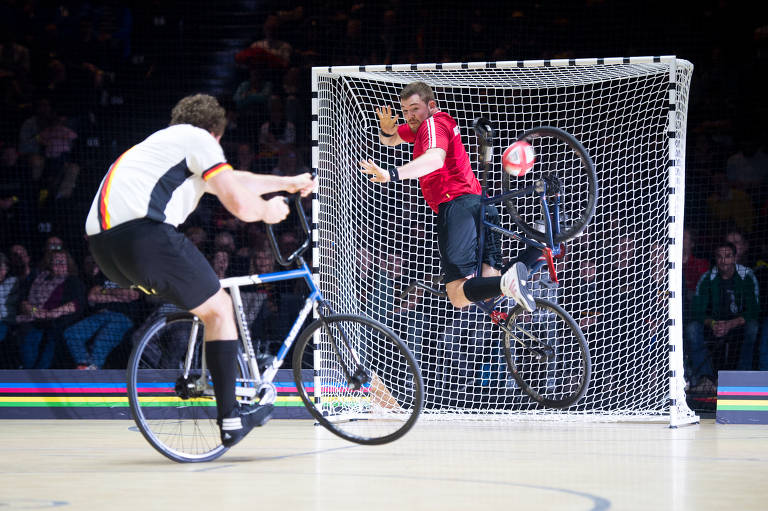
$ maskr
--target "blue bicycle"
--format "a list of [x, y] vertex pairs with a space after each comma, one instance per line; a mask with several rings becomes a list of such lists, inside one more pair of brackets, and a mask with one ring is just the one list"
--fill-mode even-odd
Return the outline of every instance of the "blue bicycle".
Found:
[[[479, 248], [477, 274], [481, 276], [485, 236], [494, 235], [513, 239], [541, 251], [542, 257], [531, 267], [529, 282], [545, 265], [548, 269], [551, 283], [558, 283], [555, 260], [565, 256], [565, 242], [582, 233], [595, 213], [598, 190], [595, 166], [584, 146], [573, 136], [561, 129], [553, 127], [539, 127], [525, 132], [519, 137], [533, 146], [537, 159], [533, 169], [521, 177], [512, 177], [502, 171], [500, 184], [496, 181], [493, 195], [488, 196], [491, 185], [488, 178], [490, 170], [494, 131], [488, 119], [480, 118], [474, 124], [481, 160], [482, 205], [481, 214], [483, 228], [479, 229]], [[475, 303], [497, 328], [508, 370], [520, 389], [541, 406], [549, 408], [566, 408], [578, 403], [588, 390], [591, 377], [591, 360], [588, 345], [578, 324], [557, 302], [539, 297], [535, 298], [537, 309], [532, 313], [502, 297]], [[439, 276], [430, 283], [412, 282], [401, 294], [401, 299], [417, 287], [435, 295], [446, 296], [446, 292], [438, 288], [443, 276]], [[503, 204], [505, 214], [500, 225], [489, 220], [486, 211], [489, 205]], [[515, 225], [503, 225], [507, 218]], [[516, 226], [522, 233], [510, 229]]]
[[[295, 342], [292, 365], [296, 389], [304, 405], [318, 422], [338, 436], [362, 444], [382, 444], [398, 439], [414, 426], [424, 406], [424, 386], [419, 368], [411, 352], [392, 330], [368, 317], [351, 314], [336, 314], [320, 292], [302, 255], [310, 247], [310, 229], [298, 197], [293, 197], [294, 210], [306, 235], [304, 243], [286, 258], [281, 253], [271, 225], [267, 230], [271, 247], [278, 262], [289, 269], [280, 272], [223, 279], [220, 284], [230, 292], [242, 344], [238, 360], [240, 373], [236, 393], [240, 402], [268, 404], [277, 401], [277, 390], [274, 379]], [[153, 447], [169, 459], [179, 462], [202, 462], [216, 459], [228, 450], [220, 442], [215, 399], [204, 355], [202, 322], [189, 312], [163, 316], [151, 325], [133, 349], [127, 370], [129, 403], [138, 428]], [[253, 349], [240, 287], [300, 279], [307, 284], [309, 294], [276, 356], [271, 359], [258, 358]], [[313, 309], [318, 318], [301, 330]]]

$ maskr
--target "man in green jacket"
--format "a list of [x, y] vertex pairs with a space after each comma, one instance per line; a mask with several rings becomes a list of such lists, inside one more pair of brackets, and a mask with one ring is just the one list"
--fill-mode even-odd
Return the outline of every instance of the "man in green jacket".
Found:
[[691, 368], [690, 382], [692, 386], [691, 391], [701, 393], [715, 393], [715, 373], [710, 352], [706, 344], [714, 345], [714, 351], [719, 351], [728, 342], [741, 340], [741, 347], [737, 370], [752, 370], [754, 348], [758, 330], [759, 292], [757, 280], [752, 270], [744, 266], [736, 264], [736, 248], [730, 242], [722, 242], [714, 250], [715, 266], [705, 273], [698, 282], [692, 305], [692, 318], [686, 329], [689, 345], [688, 356]]

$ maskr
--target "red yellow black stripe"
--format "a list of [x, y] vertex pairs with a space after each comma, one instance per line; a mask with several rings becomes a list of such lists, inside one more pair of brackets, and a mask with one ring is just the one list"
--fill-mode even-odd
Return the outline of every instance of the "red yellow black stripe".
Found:
[[202, 173], [202, 177], [206, 182], [222, 171], [232, 169], [231, 165], [225, 162], [221, 163], [215, 165]]
[[107, 230], [111, 227], [111, 219], [109, 215], [107, 204], [114, 174], [114, 172], [123, 158], [130, 150], [124, 152], [111, 166], [105, 178], [100, 191], [99, 206], [99, 220], [102, 231]]

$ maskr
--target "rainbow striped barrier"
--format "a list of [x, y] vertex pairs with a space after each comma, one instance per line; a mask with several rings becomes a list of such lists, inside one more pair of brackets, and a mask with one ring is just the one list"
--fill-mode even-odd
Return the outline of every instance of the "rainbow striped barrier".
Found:
[[725, 424], [768, 424], [768, 371], [719, 371], [718, 380], [716, 423]]
[[[0, 419], [132, 419], [126, 389], [126, 374], [124, 370], [79, 371], [75, 370], [2, 370], [0, 374]], [[298, 395], [291, 370], [280, 369], [274, 381], [277, 390], [274, 418], [311, 418]], [[173, 391], [174, 383], [161, 381], [149, 384], [153, 395], [146, 398], [158, 407], [171, 406], [179, 402]], [[194, 400], [196, 406], [214, 406], [213, 401], [203, 400]], [[312, 382], [312, 370], [306, 370], [306, 380]]]

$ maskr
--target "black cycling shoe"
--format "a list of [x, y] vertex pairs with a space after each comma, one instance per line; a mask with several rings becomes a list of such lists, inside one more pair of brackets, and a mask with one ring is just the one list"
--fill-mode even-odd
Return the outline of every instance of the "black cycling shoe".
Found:
[[230, 447], [234, 445], [244, 438], [253, 428], [262, 426], [271, 419], [274, 409], [272, 404], [265, 405], [244, 405], [237, 408], [227, 417], [219, 421], [222, 444], [226, 447]]

